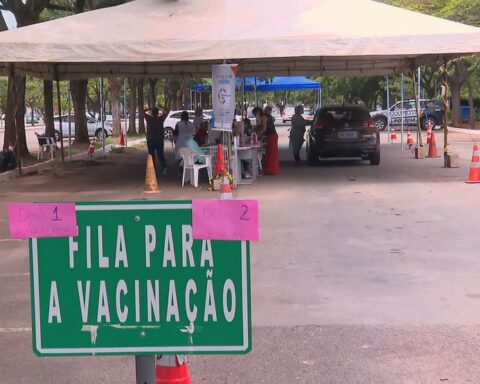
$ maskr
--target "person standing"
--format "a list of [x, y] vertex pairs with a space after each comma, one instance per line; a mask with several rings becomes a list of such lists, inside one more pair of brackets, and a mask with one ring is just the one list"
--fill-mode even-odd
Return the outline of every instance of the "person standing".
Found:
[[278, 141], [278, 135], [275, 128], [274, 119], [272, 115], [271, 117], [272, 109], [269, 105], [264, 109], [264, 114], [263, 118], [266, 123], [266, 150], [264, 162], [263, 173], [265, 175], [274, 175], [278, 174], [279, 170], [279, 164]]
[[302, 105], [298, 105], [295, 107], [295, 111], [291, 121], [292, 126], [290, 132], [290, 139], [289, 141], [290, 147], [293, 151], [294, 161], [295, 159], [296, 164], [301, 164], [302, 162], [300, 158], [300, 152], [304, 142], [304, 137], [307, 125], [311, 125], [313, 122], [305, 120], [302, 115], [304, 112], [304, 108]]
[[168, 109], [164, 109], [161, 115], [158, 107], [153, 107], [150, 111], [145, 109], [145, 120], [147, 123], [147, 144], [148, 152], [152, 157], [153, 163], [156, 167], [156, 162], [155, 155], [160, 161], [164, 176], [167, 172], [167, 162], [165, 159], [164, 149], [165, 137], [164, 138], [165, 131], [163, 125], [168, 114]]
[[159, 108], [153, 107], [150, 111], [146, 110], [145, 113], [145, 117], [147, 128], [147, 143], [148, 151], [151, 156], [155, 166], [156, 164], [156, 155], [160, 162], [163, 169], [163, 174], [166, 174], [167, 168], [167, 163], [165, 159], [164, 152], [164, 123], [169, 112], [166, 108], [160, 116], [159, 112]]

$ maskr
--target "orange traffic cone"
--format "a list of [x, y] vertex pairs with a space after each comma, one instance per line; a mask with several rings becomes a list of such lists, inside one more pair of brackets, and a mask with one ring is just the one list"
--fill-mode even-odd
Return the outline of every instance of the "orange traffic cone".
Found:
[[180, 365], [176, 355], [171, 356], [162, 356], [158, 361], [156, 365], [156, 384], [191, 384], [191, 380], [188, 368], [186, 361], [182, 362]]
[[154, 166], [152, 156], [149, 154], [147, 158], [146, 174], [145, 178], [145, 182], [144, 193], [159, 193], [159, 190]]
[[397, 140], [397, 136], [394, 128], [392, 126], [391, 133], [391, 140], [392, 142]]
[[119, 145], [123, 147], [125, 146], [125, 140], [124, 135], [122, 130], [120, 138]]
[[437, 150], [435, 138], [435, 136], [433, 132], [431, 134], [431, 140], [429, 145], [429, 149], [427, 157], [430, 158], [434, 158], [439, 157]]
[[409, 147], [410, 150], [411, 148], [414, 144], [414, 140], [412, 135], [410, 131], [411, 130], [407, 130], [407, 144]]
[[223, 146], [222, 144], [218, 144], [217, 147], [217, 161], [215, 171], [215, 175], [217, 175], [222, 172], [222, 171], [225, 167], [225, 163], [223, 150]]
[[433, 129], [432, 124], [433, 123], [429, 122], [427, 128], [427, 138], [426, 142], [427, 144], [431, 144], [432, 136]]
[[227, 172], [224, 168], [222, 171], [222, 181], [220, 187], [220, 198], [221, 200], [228, 199], [232, 199], [233, 195], [229, 179], [228, 180]]
[[480, 156], [479, 149], [477, 144], [474, 144], [472, 157], [469, 175], [468, 180], [465, 181], [468, 183], [480, 183]]

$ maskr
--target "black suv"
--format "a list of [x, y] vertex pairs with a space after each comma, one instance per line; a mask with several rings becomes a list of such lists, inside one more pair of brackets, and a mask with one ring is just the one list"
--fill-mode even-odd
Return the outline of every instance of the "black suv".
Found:
[[380, 165], [380, 139], [378, 130], [375, 121], [370, 115], [367, 109], [361, 106], [331, 106], [321, 108], [316, 112], [312, 126], [307, 135], [307, 160], [310, 165], [316, 164], [319, 158], [338, 157], [359, 157], [365, 160], [369, 160], [371, 165]]
[[[433, 124], [434, 129], [440, 129], [441, 123], [442, 125], [445, 108], [443, 101], [439, 99], [420, 99], [420, 108], [421, 125], [422, 129], [426, 129], [429, 123]], [[417, 126], [417, 117], [416, 104], [414, 99], [403, 101], [403, 115], [404, 125], [409, 126]], [[397, 126], [401, 125], [402, 117], [402, 102], [398, 102], [390, 108], [390, 126]], [[388, 124], [388, 110], [371, 111], [370, 114], [374, 119], [379, 130], [384, 130]]]

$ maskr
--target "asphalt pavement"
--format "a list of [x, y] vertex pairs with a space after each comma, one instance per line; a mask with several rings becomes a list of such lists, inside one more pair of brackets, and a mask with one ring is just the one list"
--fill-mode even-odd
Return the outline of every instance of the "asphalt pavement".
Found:
[[[401, 150], [400, 143], [383, 144], [381, 166], [371, 166], [368, 162], [355, 160], [327, 160], [314, 167], [293, 165], [287, 143], [287, 126], [279, 126], [282, 161], [280, 176], [263, 176], [251, 186], [242, 186], [234, 192], [235, 197], [259, 199], [261, 241], [252, 245], [252, 295], [253, 351], [247, 356], [191, 356], [189, 360], [193, 383], [480, 383], [480, 259], [478, 250], [479, 186], [466, 184], [475, 133], [451, 133], [451, 149], [461, 155], [460, 168], [444, 169], [442, 158], [415, 160], [410, 150]], [[99, 357], [37, 358], [31, 350], [30, 290], [27, 241], [8, 241], [6, 203], [23, 201], [122, 200], [142, 197], [145, 160], [144, 151], [125, 154], [111, 154], [105, 161], [79, 162], [17, 179], [0, 182], [0, 273], [0, 383], [134, 383], [134, 357]], [[200, 188], [182, 187], [177, 168], [171, 165], [166, 176], [159, 175], [160, 199], [212, 198], [215, 192], [208, 192], [205, 177], [200, 180]], [[172, 152], [168, 147], [166, 159], [173, 163]], [[437, 142], [441, 153], [441, 134], [437, 133]]]

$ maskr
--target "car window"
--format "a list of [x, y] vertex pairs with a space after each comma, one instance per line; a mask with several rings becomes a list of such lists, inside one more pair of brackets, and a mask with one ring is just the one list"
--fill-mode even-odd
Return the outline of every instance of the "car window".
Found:
[[326, 108], [321, 110], [318, 117], [322, 120], [333, 120], [337, 122], [361, 122], [370, 119], [370, 115], [368, 111], [364, 109], [360, 108]]
[[193, 120], [195, 118], [195, 114], [193, 113], [189, 113], [189, 120]]
[[[400, 102], [396, 104], [395, 104], [393, 108], [393, 110], [401, 110], [402, 108], [402, 103]], [[406, 108], [406, 104], [404, 101], [403, 106], [404, 104], [404, 108]]]
[[174, 113], [170, 116], [171, 118], [180, 119], [181, 115], [181, 112], [176, 112], [178, 113]]

